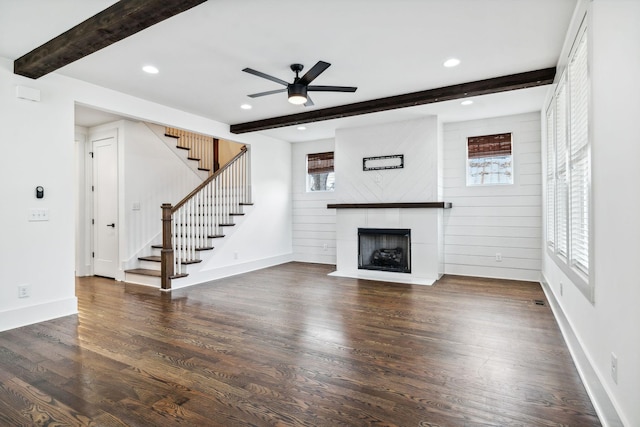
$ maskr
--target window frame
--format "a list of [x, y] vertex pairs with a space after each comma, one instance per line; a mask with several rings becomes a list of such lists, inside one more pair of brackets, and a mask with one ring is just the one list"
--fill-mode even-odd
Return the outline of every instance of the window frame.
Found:
[[[465, 149], [466, 149], [465, 172], [466, 186], [470, 187], [503, 186], [508, 185], [512, 185], [515, 183], [514, 162], [514, 138], [512, 132], [502, 132], [493, 134], [467, 137]], [[471, 181], [473, 181], [470, 174], [471, 167], [469, 162], [474, 158], [483, 158], [482, 156], [470, 157], [469, 147], [472, 139], [487, 138], [494, 138], [505, 135], [509, 135], [510, 153], [509, 152], [510, 162], [509, 176], [510, 178], [509, 182], [485, 182], [477, 183]], [[487, 159], [493, 159], [499, 157], [507, 157], [505, 156], [486, 156]]]
[[[546, 187], [546, 213], [548, 218], [552, 209], [556, 223], [545, 225], [554, 227], [553, 233], [554, 239], [553, 244], [549, 243], [550, 230], [546, 229], [546, 252], [555, 263], [567, 276], [590, 302], [594, 304], [595, 288], [593, 254], [594, 254], [593, 235], [593, 201], [591, 185], [592, 168], [591, 155], [592, 110], [590, 88], [590, 66], [589, 41], [585, 15], [568, 56], [567, 66], [562, 72], [546, 111], [547, 139], [546, 149], [550, 147], [549, 135], [554, 134], [553, 146], [556, 153], [548, 153], [545, 167]], [[586, 217], [586, 251], [587, 267], [576, 261], [578, 249], [574, 225], [575, 211], [574, 200], [576, 188], [575, 182], [576, 164], [585, 159], [587, 164], [584, 182], [584, 195], [580, 205], [587, 210]], [[572, 86], [577, 83], [570, 75], [570, 69], [578, 53], [585, 55], [586, 78], [581, 82], [585, 85], [579, 89], [587, 92], [581, 105], [586, 123], [579, 123], [587, 128], [582, 130], [586, 136], [579, 150], [580, 156], [573, 155], [576, 124], [573, 122], [576, 110], [573, 105], [578, 105], [572, 97]], [[559, 186], [564, 172], [566, 176], [566, 206], [564, 212], [558, 212]], [[558, 114], [565, 114], [566, 129], [558, 133]], [[563, 153], [558, 153], [559, 136], [565, 138], [566, 148]], [[563, 112], [558, 112], [562, 105], [557, 96], [564, 90], [566, 100]], [[553, 185], [554, 206], [549, 206], [549, 188]], [[558, 222], [564, 214], [564, 230], [560, 230], [562, 223]], [[563, 235], [566, 240], [565, 252], [561, 246]], [[549, 113], [553, 109], [553, 122], [549, 123]], [[549, 165], [549, 158], [555, 158], [555, 164]], [[581, 47], [585, 47], [582, 52], [578, 52]], [[553, 175], [553, 182], [549, 179]]]
[[[335, 191], [335, 151], [326, 151], [328, 152], [310, 153], [305, 154], [305, 187], [307, 193], [316, 193], [331, 192]], [[325, 182], [325, 189], [312, 190], [312, 184], [313, 176], [321, 173], [313, 174], [309, 172], [309, 163], [310, 157], [315, 156], [320, 156], [327, 155], [331, 153], [331, 162], [330, 171], [323, 173], [327, 173], [327, 178]], [[330, 178], [332, 182], [331, 188], [326, 188], [327, 180], [328, 182]]]

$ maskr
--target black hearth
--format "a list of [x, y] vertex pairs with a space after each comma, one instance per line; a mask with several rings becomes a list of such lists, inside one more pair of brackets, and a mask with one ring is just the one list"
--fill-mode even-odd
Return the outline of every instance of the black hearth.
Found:
[[410, 229], [388, 229], [358, 228], [358, 269], [385, 271], [407, 273], [411, 273], [410, 234]]

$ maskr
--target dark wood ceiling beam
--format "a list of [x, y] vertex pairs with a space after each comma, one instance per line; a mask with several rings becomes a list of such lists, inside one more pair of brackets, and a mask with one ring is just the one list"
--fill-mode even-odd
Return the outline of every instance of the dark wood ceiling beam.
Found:
[[477, 96], [552, 84], [556, 71], [554, 67], [544, 69], [515, 74], [455, 85], [400, 95], [382, 98], [295, 114], [236, 124], [230, 126], [230, 132], [237, 134], [265, 130], [314, 122], [335, 119], [420, 105]]
[[14, 61], [14, 73], [20, 75], [35, 79], [47, 74], [164, 20], [176, 15], [202, 3], [207, 0], [120, 0], [111, 6]]

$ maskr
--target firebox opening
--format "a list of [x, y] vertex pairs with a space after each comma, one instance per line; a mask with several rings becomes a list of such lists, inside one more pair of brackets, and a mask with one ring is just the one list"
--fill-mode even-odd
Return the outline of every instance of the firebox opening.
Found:
[[407, 273], [411, 273], [411, 258], [410, 249], [411, 247], [410, 236], [411, 229], [388, 229], [358, 228], [358, 269], [385, 271]]

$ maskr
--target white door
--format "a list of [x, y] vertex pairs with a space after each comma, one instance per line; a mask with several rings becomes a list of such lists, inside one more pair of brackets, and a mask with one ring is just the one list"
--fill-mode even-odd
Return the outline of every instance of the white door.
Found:
[[92, 140], [93, 158], [93, 198], [94, 202], [93, 217], [93, 239], [94, 275], [116, 278], [118, 252], [118, 226], [117, 215], [118, 211], [117, 198], [117, 145], [116, 132], [114, 131], [111, 136]]

